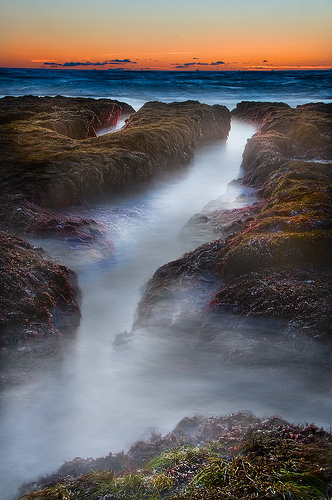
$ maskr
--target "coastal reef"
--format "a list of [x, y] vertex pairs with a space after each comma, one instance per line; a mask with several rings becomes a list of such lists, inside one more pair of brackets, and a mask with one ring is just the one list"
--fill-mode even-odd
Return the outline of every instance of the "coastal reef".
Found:
[[[83, 181], [78, 176], [84, 177], [83, 169], [79, 172], [79, 158], [75, 158], [75, 151], [78, 145], [90, 138], [97, 138], [97, 132], [105, 128], [115, 127], [121, 117], [126, 117], [135, 112], [133, 108], [125, 103], [104, 99], [97, 100], [80, 98], [22, 96], [24, 97], [6, 97], [0, 100], [0, 144], [2, 152], [0, 162], [0, 184], [1, 188], [0, 203], [1, 229], [14, 232], [22, 236], [56, 236], [90, 242], [97, 240], [105, 242], [103, 227], [93, 220], [68, 219], [49, 209], [61, 206], [58, 202], [48, 198], [51, 185], [60, 197], [60, 190], [67, 178], [67, 191], [76, 193], [75, 182], [79, 184]], [[76, 194], [61, 203], [71, 205], [79, 201]], [[66, 156], [71, 158], [71, 171], [67, 166], [65, 160]], [[76, 178], [74, 172], [74, 163], [77, 167]]]
[[122, 452], [95, 459], [75, 458], [72, 462], [67, 462], [53, 475], [23, 486], [20, 491], [20, 500], [86, 499], [97, 500], [156, 500], [165, 498], [177, 500], [262, 499], [298, 499], [309, 500], [329, 498], [331, 493], [332, 463], [332, 435], [312, 424], [300, 425], [290, 424], [279, 416], [261, 419], [247, 411], [224, 416], [205, 418], [198, 416], [184, 418], [173, 431], [165, 436], [153, 432], [150, 440], [136, 442], [126, 454]]
[[[5, 98], [0, 101], [0, 111], [3, 115], [0, 136], [2, 152], [0, 184], [5, 197], [20, 193], [30, 202], [44, 208], [57, 208], [76, 204], [88, 198], [115, 193], [131, 189], [137, 190], [162, 172], [172, 169], [181, 168], [189, 163], [197, 146], [209, 141], [226, 139], [230, 129], [230, 112], [222, 105], [209, 106], [193, 101], [169, 104], [154, 102], [147, 103], [136, 113], [132, 112], [123, 129], [96, 137], [95, 130], [116, 121], [121, 113], [130, 111], [123, 104], [105, 100], [81, 100], [65, 98], [39, 98], [30, 96], [21, 98]], [[22, 108], [22, 115], [12, 110], [16, 108]], [[7, 108], [13, 109], [8, 113]]]
[[[16, 362], [18, 353], [31, 355], [41, 351], [42, 339], [55, 347], [62, 344], [62, 335], [68, 322], [71, 327], [78, 324], [79, 310], [75, 297], [78, 289], [74, 273], [47, 260], [42, 253], [16, 237], [54, 237], [69, 249], [78, 247], [110, 255], [115, 251], [112, 237], [100, 221], [64, 213], [61, 209], [131, 190], [137, 191], [165, 172], [187, 166], [198, 146], [214, 140], [226, 140], [230, 129], [230, 112], [225, 106], [208, 106], [195, 101], [167, 104], [156, 102], [147, 103], [137, 112], [125, 103], [104, 99], [23, 96], [0, 98], [0, 212], [2, 285], [0, 295], [2, 309], [0, 338], [2, 347], [3, 360]], [[114, 128], [120, 119], [126, 119], [125, 126], [117, 132]], [[97, 135], [105, 129], [113, 131]]]
[[77, 327], [80, 320], [80, 311], [77, 301], [79, 296], [78, 285], [75, 273], [64, 266], [56, 264], [48, 259], [44, 251], [33, 246], [19, 238], [4, 232], [0, 231], [0, 358], [2, 370], [0, 374], [0, 385], [22, 382], [26, 376], [24, 369], [28, 361], [35, 363], [39, 359], [62, 350], [63, 342], [63, 333], [71, 334]]
[[258, 202], [233, 210], [216, 210], [211, 213], [195, 217], [199, 224], [218, 227], [219, 239], [207, 243], [179, 259], [160, 268], [148, 284], [138, 310], [136, 329], [153, 323], [165, 295], [177, 301], [177, 290], [190, 282], [197, 288], [197, 295], [201, 295], [203, 286], [209, 281], [220, 288], [206, 305], [211, 314], [231, 313], [243, 318], [256, 316], [281, 319], [286, 322], [286, 329], [297, 333], [303, 331], [314, 337], [331, 338], [332, 317], [331, 312], [331, 246], [332, 112], [332, 105], [322, 103], [299, 106], [294, 110], [284, 103], [268, 103], [242, 102], [232, 112], [233, 118], [251, 121], [259, 125], [257, 132], [247, 142], [243, 155], [240, 184], [257, 197]]

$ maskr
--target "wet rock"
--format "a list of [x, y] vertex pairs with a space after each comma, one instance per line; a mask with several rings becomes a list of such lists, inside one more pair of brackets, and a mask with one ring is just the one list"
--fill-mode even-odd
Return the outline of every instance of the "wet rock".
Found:
[[257, 124], [261, 124], [262, 120], [268, 115], [273, 114], [280, 110], [290, 109], [290, 106], [285, 103], [279, 102], [263, 102], [247, 101], [243, 101], [238, 103], [231, 113], [233, 118], [242, 119], [240, 120], [249, 121]]
[[[21, 367], [26, 361], [54, 354], [63, 348], [63, 336], [74, 332], [80, 322], [80, 310], [77, 302], [78, 286], [75, 273], [67, 268], [50, 261], [42, 250], [35, 248], [21, 239], [0, 231], [1, 244], [0, 249], [0, 340], [2, 367], [8, 371], [13, 366]], [[12, 378], [10, 373], [7, 378]]]
[[30, 201], [21, 193], [16, 194], [8, 194], [0, 198], [0, 229], [5, 231], [10, 232], [22, 237], [37, 238], [51, 237], [61, 241], [62, 247], [66, 247], [68, 250], [82, 248], [87, 256], [89, 251], [96, 252], [101, 255], [108, 256], [114, 254], [115, 246], [110, 237], [110, 233], [101, 222], [90, 218], [85, 218], [78, 215], [65, 215], [39, 206], [35, 203]]
[[135, 111], [131, 106], [123, 102], [113, 101], [109, 99], [75, 98], [70, 98], [61, 96], [51, 97], [30, 96], [15, 97], [7, 96], [0, 100], [1, 115], [0, 120], [0, 125], [4, 125], [19, 121], [27, 123], [34, 123], [41, 128], [45, 128], [74, 139], [83, 139], [96, 136], [98, 131], [106, 127], [115, 126], [121, 116], [128, 116]]
[[[38, 113], [22, 120], [14, 119], [1, 126], [0, 138], [3, 154], [1, 163], [2, 171], [0, 182], [6, 193], [20, 191], [31, 201], [43, 207], [57, 207], [75, 204], [82, 198], [131, 189], [137, 189], [161, 172], [173, 168], [181, 168], [188, 163], [199, 144], [216, 139], [226, 139], [230, 128], [230, 112], [223, 106], [208, 106], [192, 101], [181, 103], [166, 104], [155, 102], [144, 105], [138, 112], [133, 114], [123, 129], [114, 133], [91, 138], [89, 133], [80, 134], [89, 138], [78, 141], [67, 125], [64, 131], [55, 125], [63, 118], [76, 125], [76, 117], [82, 113], [84, 122], [86, 112], [84, 102], [73, 100], [72, 105], [75, 109], [75, 117], [59, 104], [53, 112], [53, 106], [49, 106], [49, 111], [44, 120]], [[4, 115], [9, 104], [6, 97], [0, 101], [0, 108], [5, 107]], [[99, 100], [89, 104], [93, 111], [100, 105]], [[26, 98], [28, 104], [31, 99], [31, 108], [29, 112], [33, 114], [34, 98]], [[110, 101], [110, 114], [115, 105]]]
[[[149, 441], [139, 441], [130, 448], [129, 452], [96, 459], [84, 459], [77, 457], [50, 476], [22, 486], [19, 491], [21, 499], [48, 498], [54, 493], [85, 498], [93, 496], [107, 500], [148, 497], [189, 499], [196, 498], [267, 498], [272, 490], [283, 496], [303, 498], [303, 491], [307, 495], [309, 488], [311, 497], [323, 498], [331, 489], [331, 435], [314, 424], [298, 425], [289, 423], [277, 415], [267, 418], [256, 417], [250, 412], [243, 411], [229, 415], [206, 418], [198, 415], [184, 418], [173, 431], [164, 436], [153, 432]], [[202, 481], [207, 477], [209, 482], [205, 481], [202, 488]], [[279, 480], [286, 477], [288, 482]]]
[[[59, 212], [59, 208], [79, 204], [83, 201], [132, 189], [137, 190], [167, 170], [183, 168], [188, 164], [198, 146], [213, 140], [225, 140], [230, 130], [230, 112], [223, 106], [210, 106], [191, 101], [169, 104], [156, 102], [148, 103], [137, 113], [127, 104], [105, 99], [98, 100], [77, 98], [24, 96], [19, 98], [7, 97], [0, 100], [0, 144], [2, 152], [0, 163], [0, 229], [22, 236], [37, 237], [53, 236], [66, 243], [92, 249], [96, 246], [104, 252], [112, 253], [114, 247], [109, 239], [108, 232], [99, 222], [81, 217], [66, 216]], [[43, 253], [23, 241], [5, 232], [1, 232], [1, 247], [2, 278], [0, 298], [2, 315], [0, 320], [2, 359], [21, 365], [24, 359], [48, 356], [62, 348], [62, 334], [76, 327], [79, 320], [79, 310], [76, 299], [77, 287], [75, 274], [68, 269], [48, 261]], [[96, 131], [115, 125], [120, 117], [129, 116], [125, 127], [119, 131], [98, 136]]]
[[246, 205], [242, 207], [234, 209], [217, 209], [212, 211], [204, 210], [202, 213], [196, 214], [187, 222], [182, 231], [184, 234], [193, 234], [202, 240], [203, 236], [207, 242], [208, 241], [233, 236], [248, 226], [259, 212], [261, 207], [260, 203], [255, 202], [250, 205]]
[[[260, 212], [247, 228], [229, 241], [224, 250], [221, 271], [230, 283], [217, 294], [217, 305], [221, 307], [231, 303], [238, 313], [254, 315], [279, 316], [287, 319], [292, 323], [323, 335], [331, 334], [331, 229], [331, 189], [332, 171], [331, 167], [332, 123], [330, 107], [319, 104], [319, 106], [308, 105], [293, 110], [286, 108], [263, 116], [260, 129], [247, 144], [243, 157], [244, 183], [255, 186], [262, 201]], [[301, 160], [293, 159], [300, 156]]]
[[[107, 245], [105, 234], [101, 226], [95, 221], [73, 219], [69, 220], [47, 209], [45, 199], [45, 186], [56, 179], [61, 169], [58, 165], [52, 164], [52, 157], [62, 155], [66, 149], [71, 151], [77, 142], [81, 142], [89, 137], [96, 137], [96, 132], [103, 127], [115, 125], [121, 115], [127, 116], [135, 111], [125, 103], [104, 99], [96, 100], [92, 99], [57, 97], [53, 98], [47, 97], [24, 96], [16, 98], [6, 97], [0, 100], [0, 140], [2, 149], [0, 182], [1, 188], [0, 204], [1, 228], [21, 235], [36, 236], [56, 236], [81, 240], [87, 243], [98, 240]], [[68, 172], [69, 189], [75, 190]]]
[[[244, 152], [242, 167], [244, 184], [254, 190], [260, 202], [250, 208], [230, 211], [221, 210], [196, 216], [192, 227], [208, 225], [217, 228], [219, 240], [204, 245], [180, 259], [164, 266], [158, 270], [148, 284], [138, 310], [137, 326], [155, 324], [154, 316], [160, 313], [161, 306], [167, 294], [181, 308], [178, 290], [186, 285], [196, 297], [196, 302], [201, 304], [202, 286], [209, 275], [219, 281], [219, 290], [210, 303], [211, 311], [232, 313], [243, 316], [261, 316], [279, 318], [286, 321], [290, 330], [321, 337], [330, 337], [332, 320], [331, 282], [332, 226], [331, 200], [332, 186], [332, 116], [328, 105], [307, 105], [293, 110], [286, 105], [270, 103], [240, 103], [236, 115], [260, 124], [258, 131], [248, 142]], [[174, 323], [175, 305], [171, 314], [162, 316], [162, 322]], [[241, 218], [240, 211], [247, 215]]]

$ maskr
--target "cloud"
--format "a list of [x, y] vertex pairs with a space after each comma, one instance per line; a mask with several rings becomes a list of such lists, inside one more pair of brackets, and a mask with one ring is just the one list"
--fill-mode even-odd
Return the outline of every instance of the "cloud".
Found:
[[50, 66], [53, 68], [68, 67], [97, 66], [114, 65], [129, 64], [127, 63], [136, 64], [138, 63], [136, 61], [132, 61], [129, 59], [111, 59], [113, 60], [109, 60], [101, 62], [89, 62], [91, 61], [83, 62], [69, 62], [61, 63], [51, 62], [47, 61], [42, 64], [45, 66]]
[[[223, 64], [226, 64], [222, 61], [218, 61], [209, 63], [199, 62], [193, 62], [185, 63], [181, 65], [174, 65], [179, 69], [183, 69], [194, 66], [215, 66]], [[193, 58], [196, 59], [198, 58]]]

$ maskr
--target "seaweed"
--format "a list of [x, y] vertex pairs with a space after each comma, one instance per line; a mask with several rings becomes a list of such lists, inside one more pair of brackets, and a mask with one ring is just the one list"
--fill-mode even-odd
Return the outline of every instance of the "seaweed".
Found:
[[[135, 468], [115, 474], [112, 470], [90, 472], [75, 478], [68, 476], [64, 478], [56, 477], [45, 487], [37, 491], [24, 493], [20, 500], [47, 500], [63, 499], [82, 500], [86, 499], [97, 500], [153, 500], [166, 498], [182, 500], [197, 499], [236, 499], [251, 500], [258, 499], [321, 500], [329, 498], [331, 491], [332, 463], [332, 442], [331, 435], [313, 424], [297, 425], [288, 423], [277, 416], [264, 420], [242, 412], [225, 417], [195, 418], [198, 426], [197, 439], [204, 428], [213, 429], [213, 438], [203, 441], [198, 439], [198, 444], [194, 447], [190, 445], [182, 446], [175, 445], [169, 450], [155, 455]], [[179, 424], [184, 428], [188, 427], [188, 418]], [[234, 442], [235, 435], [237, 446], [230, 447]]]

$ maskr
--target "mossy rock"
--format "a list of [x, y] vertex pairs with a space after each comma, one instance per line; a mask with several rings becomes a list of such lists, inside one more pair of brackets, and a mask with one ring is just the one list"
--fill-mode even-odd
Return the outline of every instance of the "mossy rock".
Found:
[[80, 318], [80, 311], [78, 303], [79, 296], [77, 278], [74, 272], [65, 267], [52, 262], [42, 250], [34, 247], [21, 239], [0, 231], [1, 244], [0, 249], [0, 304], [1, 308], [0, 325], [0, 343], [2, 358], [4, 364], [25, 356], [29, 358], [37, 355], [53, 353], [60, 349], [63, 343], [63, 334], [73, 333], [79, 324]]
[[41, 128], [45, 128], [75, 139], [82, 139], [95, 136], [99, 129], [115, 126], [121, 115], [128, 116], [136, 111], [131, 106], [123, 102], [115, 101], [108, 99], [76, 98], [72, 98], [60, 96], [53, 97], [40, 97], [30, 96], [15, 97], [7, 96], [0, 100], [1, 117], [0, 118], [0, 125], [4, 125], [13, 122], [34, 123]]
[[309, 266], [321, 267], [323, 268], [330, 264], [330, 260], [332, 248], [332, 230], [314, 230], [309, 232], [291, 232], [251, 234], [241, 235], [232, 242], [229, 247], [225, 249], [225, 254], [222, 267], [224, 275], [232, 274], [234, 276], [255, 272], [261, 269], [271, 269], [299, 267], [305, 268]]
[[[137, 443], [147, 454], [146, 460], [131, 461], [130, 457], [135, 445], [130, 450], [127, 456], [127, 471], [123, 470], [118, 473], [108, 469], [100, 470], [92, 469], [98, 460], [90, 459], [91, 472], [80, 474], [68, 465], [66, 477], [56, 474], [31, 485], [35, 490], [28, 492], [26, 487], [21, 490], [21, 500], [52, 500], [68, 498], [75, 500], [88, 498], [92, 500], [160, 500], [164, 498], [183, 500], [219, 499], [234, 500], [274, 499], [321, 500], [329, 497], [331, 492], [332, 448], [331, 435], [313, 424], [300, 425], [290, 424], [277, 415], [268, 419], [260, 419], [248, 413], [241, 412], [225, 417], [212, 417], [205, 419], [199, 416], [185, 419], [177, 427], [186, 427], [184, 421], [196, 421], [198, 429], [194, 436], [182, 435], [196, 442], [191, 444], [174, 438], [175, 431], [165, 436], [152, 435], [150, 441]], [[210, 438], [204, 442], [202, 438], [208, 429]], [[73, 468], [81, 459], [77, 458], [72, 463]]]
[[[82, 134], [72, 133], [71, 127], [77, 126], [81, 131], [80, 118], [81, 114], [84, 124], [90, 124], [85, 114], [90, 113], [90, 108], [95, 112], [102, 105], [114, 108], [115, 104], [111, 101], [101, 103], [97, 101], [85, 103], [84, 99], [65, 100], [54, 98], [38, 98], [36, 112], [32, 115], [35, 103], [35, 98], [26, 97], [22, 120], [12, 116], [0, 128], [0, 140], [3, 151], [1, 166], [0, 183], [5, 191], [23, 192], [28, 199], [42, 206], [54, 207], [75, 204], [83, 197], [119, 192], [128, 189], [137, 189], [165, 170], [180, 168], [188, 164], [198, 146], [209, 141], [226, 139], [230, 128], [230, 112], [222, 105], [209, 106], [193, 101], [182, 103], [165, 104], [156, 102], [148, 103], [128, 119], [125, 127], [120, 131], [93, 138], [84, 125]], [[4, 114], [15, 98], [5, 98], [0, 101], [0, 110], [5, 107]], [[118, 118], [119, 108], [113, 111]], [[91, 119], [92, 127], [95, 128], [94, 120]], [[42, 106], [43, 111], [39, 112], [38, 106]], [[45, 105], [49, 108], [46, 114]], [[77, 140], [78, 134], [82, 140]], [[61, 125], [63, 118], [65, 123]]]
[[217, 294], [212, 306], [217, 309], [232, 310], [238, 314], [248, 316], [262, 316], [278, 318], [288, 320], [290, 329], [296, 331], [304, 326], [306, 333], [313, 332], [314, 336], [318, 334], [326, 338], [331, 335], [332, 271], [318, 272], [311, 269], [305, 270], [286, 270], [279, 271], [261, 271], [240, 276], [221, 288]]
[[[152, 316], [154, 308], [163, 303], [164, 294], [170, 293], [174, 284], [193, 280], [208, 280], [208, 272], [220, 279], [220, 289], [214, 302], [214, 310], [226, 307], [237, 314], [273, 316], [286, 319], [290, 325], [299, 325], [314, 335], [330, 335], [332, 312], [330, 285], [332, 242], [332, 183], [331, 152], [332, 138], [332, 121], [330, 109], [322, 104], [304, 106], [295, 110], [277, 103], [242, 103], [231, 115], [245, 117], [260, 123], [259, 130], [248, 142], [243, 155], [242, 171], [244, 175], [242, 180], [245, 185], [249, 184], [260, 200], [250, 217], [232, 224], [222, 239], [208, 243], [159, 269], [147, 285], [146, 293], [140, 304], [137, 323]], [[203, 214], [199, 220], [206, 222], [232, 220], [232, 211], [223, 217], [223, 211]], [[288, 283], [293, 293], [284, 293]], [[266, 286], [260, 285], [260, 278]], [[309, 274], [316, 277], [312, 281]]]
[[272, 102], [242, 101], [236, 105], [236, 108], [232, 110], [232, 117], [243, 120], [252, 122], [257, 124], [261, 124], [264, 118], [265, 118], [269, 115], [272, 115], [280, 110], [290, 109], [290, 106], [285, 103], [279, 102]]

